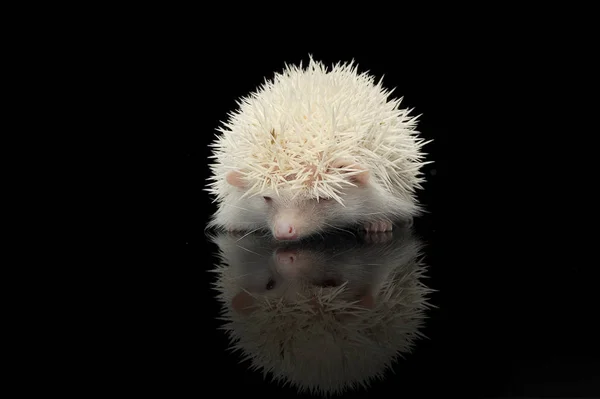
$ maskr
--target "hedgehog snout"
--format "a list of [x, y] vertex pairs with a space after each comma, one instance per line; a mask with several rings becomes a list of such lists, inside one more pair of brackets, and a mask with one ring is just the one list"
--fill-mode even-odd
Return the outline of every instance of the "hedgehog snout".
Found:
[[274, 235], [276, 239], [281, 240], [293, 240], [297, 238], [297, 233], [296, 229], [292, 224], [285, 220], [279, 220], [275, 223], [274, 230]]
[[299, 270], [297, 263], [298, 259], [298, 252], [290, 249], [278, 248], [275, 252], [274, 256], [275, 258], [276, 269], [279, 274], [286, 279], [289, 280], [296, 278], [298, 274]]
[[298, 255], [297, 251], [284, 249], [279, 247], [276, 251], [276, 258], [278, 263], [284, 265], [289, 265], [293, 264], [296, 260], [298, 256]]

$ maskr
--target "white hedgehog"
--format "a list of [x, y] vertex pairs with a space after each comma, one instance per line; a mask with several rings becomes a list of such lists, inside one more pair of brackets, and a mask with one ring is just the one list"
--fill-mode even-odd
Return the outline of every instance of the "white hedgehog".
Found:
[[421, 189], [424, 178], [421, 171], [424, 154], [421, 149], [427, 142], [417, 136], [416, 123], [417, 117], [409, 116], [410, 110], [400, 108], [401, 99], [388, 99], [391, 93], [366, 72], [359, 73], [354, 62], [344, 64], [338, 63], [329, 70], [321, 63], [311, 59], [307, 68], [287, 65], [282, 74], [276, 73], [273, 80], [268, 80], [256, 91], [238, 101], [239, 109], [231, 114], [212, 144], [211, 176], [206, 190], [214, 196], [219, 206], [206, 228], [217, 227], [232, 231], [270, 230], [277, 240], [297, 240], [321, 231], [357, 226], [371, 232], [390, 231], [395, 221], [410, 221], [423, 211], [416, 198], [416, 189]]
[[231, 348], [242, 351], [242, 358], [250, 360], [250, 367], [302, 391], [324, 394], [340, 394], [352, 388], [367, 387], [376, 380], [385, 377], [386, 371], [398, 357], [409, 354], [420, 336], [430, 305], [428, 296], [433, 291], [422, 283], [426, 266], [422, 260], [422, 243], [407, 227], [391, 232], [373, 235], [326, 235], [323, 240], [305, 240], [301, 243], [280, 243], [258, 234], [245, 235], [241, 238], [223, 232], [212, 239], [218, 246], [220, 261], [214, 270], [218, 275], [215, 284], [222, 306], [223, 327], [231, 341]]

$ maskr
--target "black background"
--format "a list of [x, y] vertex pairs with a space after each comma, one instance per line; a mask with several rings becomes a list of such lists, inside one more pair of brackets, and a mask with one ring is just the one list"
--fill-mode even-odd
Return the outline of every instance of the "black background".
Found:
[[[207, 158], [216, 128], [240, 97], [247, 94], [287, 63], [307, 62], [309, 54], [327, 64], [354, 59], [362, 70], [368, 70], [405, 99], [403, 104], [421, 115], [419, 127], [423, 137], [435, 140], [425, 148], [434, 163], [426, 167], [428, 181], [419, 197], [431, 213], [416, 221], [415, 228], [427, 241], [428, 285], [439, 291], [431, 297], [438, 309], [432, 310], [424, 332], [430, 339], [420, 342], [415, 353], [397, 364], [396, 373], [368, 391], [374, 397], [424, 397], [430, 394], [470, 397], [600, 396], [596, 319], [591, 261], [582, 259], [574, 243], [587, 234], [573, 225], [573, 219], [556, 209], [565, 209], [568, 195], [558, 195], [548, 173], [549, 123], [558, 111], [550, 105], [559, 95], [560, 83], [548, 84], [544, 74], [560, 74], [561, 66], [548, 67], [555, 41], [532, 34], [526, 38], [516, 38], [470, 30], [458, 35], [455, 31], [399, 30], [361, 39], [360, 35], [345, 41], [346, 32], [331, 32], [320, 39], [286, 38], [284, 25], [272, 24], [258, 35], [248, 25], [232, 39], [220, 36], [228, 29], [204, 31], [202, 46], [191, 47], [190, 40], [172, 40], [161, 47], [159, 71], [170, 77], [161, 81], [163, 111], [171, 133], [181, 139], [183, 205], [178, 209], [183, 233], [181, 243], [184, 260], [167, 288], [177, 298], [169, 309], [165, 363], [174, 388], [218, 395], [240, 394], [268, 396], [294, 393], [263, 381], [260, 374], [247, 371], [236, 355], [226, 354], [227, 340], [214, 318], [219, 309], [210, 285], [213, 276], [205, 271], [213, 261], [209, 256], [216, 248], [205, 242], [204, 224], [215, 207], [203, 190], [208, 173]], [[564, 154], [572, 144], [563, 143]]]

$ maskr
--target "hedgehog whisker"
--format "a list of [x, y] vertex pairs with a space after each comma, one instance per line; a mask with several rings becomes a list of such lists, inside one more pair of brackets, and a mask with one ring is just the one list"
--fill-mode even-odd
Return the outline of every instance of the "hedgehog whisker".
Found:
[[259, 228], [261, 227], [254, 229], [247, 233], [237, 240], [235, 241], [237, 242], [241, 240], [251, 234], [261, 229]]
[[321, 239], [325, 239], [324, 235], [323, 234], [322, 229], [317, 230], [316, 232], [320, 237]]
[[348, 252], [350, 252], [354, 250], [354, 248], [349, 248], [349, 249], [343, 252], [338, 253], [333, 255], [330, 259], [332, 259], [338, 256], [340, 256]]
[[324, 222], [322, 223], [333, 228], [339, 230], [343, 232], [346, 232], [350, 234], [355, 237], [357, 236], [350, 230], [341, 228]]
[[235, 245], [240, 248], [256, 255], [262, 256], [261, 255], [244, 247], [243, 247], [240, 245]]

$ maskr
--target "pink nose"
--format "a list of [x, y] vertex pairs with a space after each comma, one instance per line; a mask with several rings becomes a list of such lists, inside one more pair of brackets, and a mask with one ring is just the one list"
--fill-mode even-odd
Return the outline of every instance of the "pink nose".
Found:
[[277, 253], [277, 260], [279, 264], [284, 265], [290, 265], [294, 263], [296, 259], [296, 252], [294, 251], [278, 250]]
[[293, 226], [288, 223], [284, 222], [278, 222], [275, 227], [275, 238], [281, 240], [288, 240], [295, 239], [297, 236], [296, 232]]

